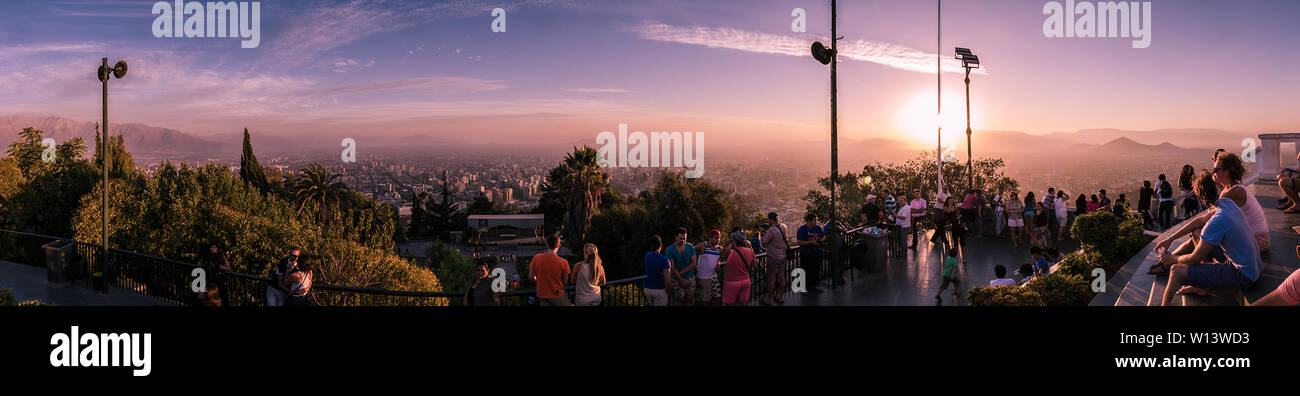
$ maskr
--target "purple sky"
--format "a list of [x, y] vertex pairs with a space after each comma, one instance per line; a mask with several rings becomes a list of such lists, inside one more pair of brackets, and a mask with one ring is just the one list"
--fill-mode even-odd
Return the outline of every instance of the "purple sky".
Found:
[[[829, 128], [828, 69], [806, 55], [809, 43], [829, 37], [829, 1], [615, 1], [543, 0], [516, 2], [463, 0], [440, 2], [374, 1], [262, 1], [260, 47], [243, 50], [236, 38], [154, 38], [152, 1], [7, 1], [0, 4], [0, 115], [62, 116], [88, 122], [99, 118], [100, 86], [93, 73], [101, 57], [130, 62], [128, 77], [110, 82], [112, 121], [147, 123], [202, 135], [235, 133], [245, 126], [258, 133], [291, 136], [327, 133], [357, 137], [423, 134], [465, 141], [518, 143], [587, 139], [626, 122], [634, 130], [704, 131], [713, 139], [764, 141], [824, 139]], [[1300, 62], [1300, 26], [1289, 20], [1300, 13], [1300, 1], [1153, 1], [1150, 48], [1133, 49], [1129, 38], [1047, 38], [1042, 34], [1044, 1], [965, 1], [945, 0], [941, 53], [950, 58], [954, 46], [972, 47], [986, 67], [971, 79], [974, 128], [1049, 133], [1091, 128], [1216, 128], [1249, 134], [1300, 130], [1300, 105], [1293, 70]], [[840, 1], [841, 64], [839, 94], [841, 135], [850, 138], [883, 137], [921, 143], [933, 138], [935, 82], [935, 1]], [[961, 75], [952, 65], [943, 76], [946, 124], [958, 124], [964, 115]], [[507, 9], [507, 32], [491, 33], [492, 8]], [[791, 32], [792, 8], [807, 10], [807, 33]]]

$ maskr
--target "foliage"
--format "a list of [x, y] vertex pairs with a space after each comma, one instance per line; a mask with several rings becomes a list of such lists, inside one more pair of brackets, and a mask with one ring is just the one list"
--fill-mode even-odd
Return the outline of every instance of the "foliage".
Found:
[[[132, 155], [125, 149], [124, 138], [121, 134], [114, 136], [109, 136], [107, 143], [106, 150], [109, 154], [109, 178], [127, 178], [134, 177], [136, 174], [134, 161]], [[97, 126], [95, 139], [96, 149], [94, 154], [93, 165], [96, 170], [100, 170], [104, 169], [103, 159], [102, 136], [99, 131]]]
[[[95, 184], [100, 175], [83, 157], [86, 147], [79, 137], [56, 146], [54, 162], [42, 162], [43, 144], [43, 131], [25, 127], [19, 134], [19, 138], [9, 146], [7, 163], [16, 165], [22, 178], [0, 182], [6, 188], [18, 187], [18, 191], [9, 191], [2, 208], [5, 227], [26, 231], [56, 236], [67, 236], [71, 234], [69, 224], [80, 200]], [[0, 166], [0, 173], [12, 173], [12, 168]]]
[[968, 290], [967, 298], [971, 306], [1047, 306], [1043, 297], [1035, 290], [1025, 287], [1012, 285], [1010, 286], [982, 287], [974, 287]]
[[244, 128], [242, 151], [240, 162], [240, 178], [245, 182], [250, 184], [254, 187], [263, 192], [268, 191], [268, 179], [263, 168], [257, 159], [251, 145], [251, 138], [247, 128]]
[[587, 238], [589, 227], [604, 194], [609, 188], [609, 177], [599, 165], [597, 151], [593, 148], [585, 145], [580, 148], [575, 147], [573, 152], [568, 154], [560, 165], [550, 170], [542, 187], [543, 195], [553, 202], [558, 198], [565, 202], [564, 221], [565, 239], [578, 248]]
[[21, 191], [22, 187], [27, 181], [16, 161], [12, 158], [0, 158], [0, 214], [3, 213], [6, 203]]
[[55, 306], [55, 304], [48, 303], [38, 300], [30, 300], [17, 303], [16, 306], [21, 307], [34, 307], [51, 306]]
[[474, 271], [474, 260], [458, 253], [455, 249], [440, 242], [435, 242], [430, 247], [428, 253], [430, 267], [434, 270], [442, 284], [444, 290], [451, 291], [464, 291], [468, 286], [468, 282]]
[[1087, 278], [1092, 276], [1092, 272], [1094, 268], [1103, 268], [1107, 273], [1107, 279], [1114, 275], [1114, 271], [1118, 269], [1118, 265], [1113, 264], [1093, 248], [1089, 247], [1084, 247], [1067, 255], [1060, 261], [1058, 269], [1055, 273], [1066, 275], [1075, 275]]
[[331, 207], [344, 203], [343, 198], [348, 189], [344, 183], [336, 180], [342, 176], [316, 163], [312, 163], [302, 170], [302, 177], [296, 179], [294, 183], [290, 186], [293, 199], [298, 208], [297, 210], [300, 214], [309, 204], [317, 209], [317, 221], [326, 222], [331, 220], [329, 216]]
[[[425, 237], [432, 236], [443, 241], [450, 241], [451, 231], [464, 230], [466, 222], [466, 213], [455, 210], [456, 203], [450, 189], [450, 183], [447, 178], [447, 173], [445, 170], [440, 178], [440, 190], [436, 199], [423, 191], [416, 194], [413, 202], [409, 228], [411, 237]], [[473, 209], [477, 213], [494, 213], [496, 208], [485, 196], [480, 200], [476, 199]]]
[[0, 306], [13, 306], [16, 300], [12, 289], [8, 288], [0, 288]]
[[[901, 192], [911, 200], [914, 191], [919, 189], [927, 200], [933, 201], [937, 188], [936, 157], [934, 153], [925, 152], [901, 164], [882, 164], [878, 162], [864, 166], [863, 171], [851, 180], [867, 185], [861, 188], [863, 192], [881, 196], [884, 191]], [[1018, 182], [1006, 176], [1004, 172], [1005, 162], [998, 158], [983, 158], [974, 160], [972, 165], [974, 188], [987, 192], [1012, 191], [1019, 187]], [[966, 164], [959, 162], [945, 162], [942, 167], [945, 192], [951, 194], [968, 189]]]
[[1117, 239], [1119, 231], [1119, 220], [1113, 213], [1106, 211], [1096, 211], [1077, 217], [1071, 228], [1071, 235], [1078, 239], [1082, 247], [1094, 249], [1108, 259], [1115, 260], [1121, 253], [1118, 248]]
[[645, 241], [652, 235], [660, 235], [666, 245], [672, 242], [677, 227], [687, 228], [689, 241], [701, 241], [707, 230], [714, 229], [729, 231], [732, 226], [750, 227], [750, 214], [755, 211], [748, 203], [701, 178], [687, 178], [677, 173], [663, 172], [655, 186], [637, 196], [627, 196], [614, 192], [607, 193], [603, 199], [599, 213], [592, 218], [589, 236], [586, 241], [598, 245], [610, 280], [644, 274], [643, 257], [646, 251]]
[[[302, 247], [305, 255], [314, 258], [318, 283], [354, 287], [377, 287], [396, 290], [441, 291], [438, 281], [430, 271], [410, 265], [393, 254], [391, 236], [393, 224], [388, 207], [358, 195], [347, 195], [354, 208], [347, 211], [331, 207], [331, 217], [342, 221], [322, 225], [312, 215], [300, 215], [291, 204], [273, 195], [264, 194], [229, 172], [225, 166], [214, 164], [195, 168], [164, 163], [157, 175], [132, 181], [111, 179], [109, 221], [112, 245], [123, 249], [186, 262], [197, 262], [204, 246], [215, 244], [225, 249], [236, 272], [263, 275], [273, 272], [274, 265], [292, 246]], [[82, 200], [73, 223], [76, 240], [96, 240], [101, 226], [100, 197], [98, 188]]]
[[1023, 286], [1042, 296], [1044, 303], [1049, 306], [1086, 306], [1094, 295], [1085, 277], [1078, 275], [1068, 275], [1060, 273], [1054, 273], [1049, 275], [1038, 276]]

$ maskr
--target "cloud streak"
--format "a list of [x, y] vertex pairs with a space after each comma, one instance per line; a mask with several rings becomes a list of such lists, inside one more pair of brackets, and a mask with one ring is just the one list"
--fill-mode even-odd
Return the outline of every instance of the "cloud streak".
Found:
[[583, 93], [627, 93], [632, 92], [625, 89], [611, 88], [566, 88], [563, 90], [568, 92]]
[[[810, 55], [810, 44], [814, 39], [826, 42], [827, 38], [800, 37], [779, 35], [728, 28], [693, 26], [675, 26], [661, 23], [645, 22], [625, 29], [630, 33], [646, 40], [704, 46], [710, 48], [728, 49], [747, 52], [805, 57]], [[874, 63], [902, 70], [934, 74], [936, 54], [894, 44], [865, 40], [842, 40], [838, 48], [842, 58], [852, 60]], [[964, 73], [963, 69], [957, 60], [944, 57], [941, 62], [943, 71], [950, 73]], [[974, 73], [985, 73], [981, 68]]]

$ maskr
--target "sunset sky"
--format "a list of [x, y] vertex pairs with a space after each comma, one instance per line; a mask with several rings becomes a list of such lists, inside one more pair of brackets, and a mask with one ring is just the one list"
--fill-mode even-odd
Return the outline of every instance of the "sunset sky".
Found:
[[[7, 1], [0, 4], [0, 115], [61, 116], [88, 122], [99, 118], [100, 85], [93, 74], [101, 56], [130, 63], [128, 77], [110, 82], [110, 118], [115, 122], [139, 122], [202, 135], [234, 133], [243, 128], [290, 137], [322, 133], [366, 136], [422, 134], [473, 142], [524, 142], [588, 140], [625, 122], [635, 130], [705, 131], [711, 139], [742, 139], [755, 142], [826, 139], [829, 128], [829, 70], [806, 55], [809, 43], [829, 37], [829, 1], [616, 1], [544, 0], [517, 2], [287, 1], [261, 1], [261, 46], [243, 50], [236, 38], [154, 38], [152, 1]], [[1043, 1], [943, 1], [943, 40], [938, 52], [951, 59], [954, 46], [970, 47], [985, 64], [981, 74], [972, 76], [972, 117], [976, 130], [1015, 130], [1033, 133], [1065, 132], [1088, 128], [1214, 128], [1246, 133], [1300, 131], [1300, 102], [1294, 70], [1300, 63], [1299, 1], [1153, 1], [1150, 48], [1131, 49], [1131, 38], [1048, 38], [1043, 36]], [[841, 62], [839, 69], [840, 131], [847, 138], [880, 137], [933, 144], [936, 35], [936, 1], [840, 1]], [[956, 124], [965, 116], [960, 69], [951, 64], [943, 75], [945, 118]], [[807, 33], [791, 33], [792, 8], [807, 10]], [[507, 9], [507, 32], [491, 33], [492, 8]], [[946, 131], [960, 132], [964, 125], [948, 125]]]

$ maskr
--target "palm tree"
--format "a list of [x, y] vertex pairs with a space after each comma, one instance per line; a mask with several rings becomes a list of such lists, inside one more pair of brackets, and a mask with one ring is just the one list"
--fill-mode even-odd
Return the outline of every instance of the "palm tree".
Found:
[[609, 188], [609, 177], [598, 163], [598, 154], [594, 148], [587, 146], [579, 148], [575, 147], [573, 153], [567, 154], [562, 164], [550, 172], [547, 182], [551, 191], [556, 192], [565, 198], [567, 204], [566, 229], [571, 242], [579, 244], [584, 240], [595, 210], [598, 206], [602, 195]]
[[326, 219], [330, 204], [340, 202], [348, 188], [344, 183], [335, 180], [342, 176], [316, 163], [313, 163], [302, 169], [303, 176], [295, 180], [292, 187], [294, 201], [299, 204], [298, 213], [300, 214], [309, 202], [314, 202], [318, 209], [317, 220], [322, 222]]

